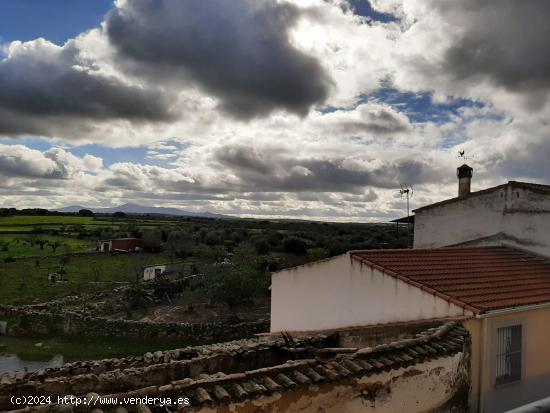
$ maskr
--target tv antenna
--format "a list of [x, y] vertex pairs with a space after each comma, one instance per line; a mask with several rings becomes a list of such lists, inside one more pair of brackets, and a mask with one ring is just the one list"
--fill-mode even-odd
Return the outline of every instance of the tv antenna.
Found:
[[414, 193], [413, 186], [411, 185], [403, 185], [402, 183], [400, 190], [400, 194], [401, 198], [405, 197], [407, 202], [407, 246], [410, 247], [410, 239], [411, 241], [410, 232], [410, 197], [411, 199]]

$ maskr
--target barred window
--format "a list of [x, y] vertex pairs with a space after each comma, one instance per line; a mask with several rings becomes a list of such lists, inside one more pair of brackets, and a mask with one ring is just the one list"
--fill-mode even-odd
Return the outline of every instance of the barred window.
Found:
[[522, 345], [522, 325], [515, 325], [497, 329], [496, 374], [496, 385], [517, 381], [521, 379]]

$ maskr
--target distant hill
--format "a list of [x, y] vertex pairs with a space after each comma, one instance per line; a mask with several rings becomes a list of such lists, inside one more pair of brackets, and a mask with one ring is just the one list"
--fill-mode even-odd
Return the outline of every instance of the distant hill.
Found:
[[175, 208], [155, 207], [146, 206], [128, 203], [119, 206], [106, 208], [92, 208], [83, 206], [75, 205], [54, 209], [59, 212], [68, 213], [76, 213], [82, 209], [87, 209], [92, 211], [95, 213], [114, 213], [119, 211], [128, 214], [154, 214], [159, 215], [182, 216], [198, 217], [217, 218], [227, 218], [230, 216], [212, 213], [207, 211], [205, 212], [195, 212], [183, 210]]

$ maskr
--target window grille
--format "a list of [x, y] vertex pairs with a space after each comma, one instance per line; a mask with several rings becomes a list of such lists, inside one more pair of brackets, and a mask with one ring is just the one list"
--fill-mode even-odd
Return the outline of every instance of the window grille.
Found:
[[521, 324], [497, 329], [496, 374], [496, 385], [517, 381], [521, 379], [522, 343], [522, 328]]

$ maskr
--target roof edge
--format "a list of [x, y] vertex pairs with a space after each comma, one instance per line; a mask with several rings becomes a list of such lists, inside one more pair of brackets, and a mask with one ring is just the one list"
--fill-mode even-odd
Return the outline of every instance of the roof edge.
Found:
[[417, 212], [429, 209], [451, 203], [455, 202], [469, 199], [477, 196], [482, 195], [498, 190], [502, 189], [506, 187], [514, 181], [510, 181], [510, 182], [493, 187], [469, 193], [468, 195], [460, 197], [455, 197], [447, 199], [418, 208], [412, 210], [412, 212], [417, 213]]
[[511, 180], [504, 184], [474, 192], [462, 197], [456, 197], [444, 200], [431, 204], [418, 208], [412, 210], [412, 212], [421, 211], [461, 200], [469, 199], [469, 198], [484, 194], [507, 187], [508, 186], [519, 187], [530, 190], [545, 193], [550, 193], [550, 185]]
[[435, 296], [443, 299], [448, 302], [452, 303], [465, 310], [470, 311], [475, 314], [479, 314], [483, 312], [481, 308], [474, 307], [462, 301], [448, 295], [440, 291], [420, 283], [412, 280], [404, 275], [384, 267], [372, 261], [354, 254], [350, 253], [350, 257], [373, 268], [378, 270], [385, 274], [386, 274]]
[[271, 272], [271, 276], [277, 275], [277, 274], [288, 271], [297, 269], [316, 265], [335, 260], [336, 259], [343, 257], [347, 256], [346, 255], [352, 253], [349, 251], [345, 253], [325, 258], [318, 260], [316, 260], [293, 266], [281, 269], [277, 271]]

